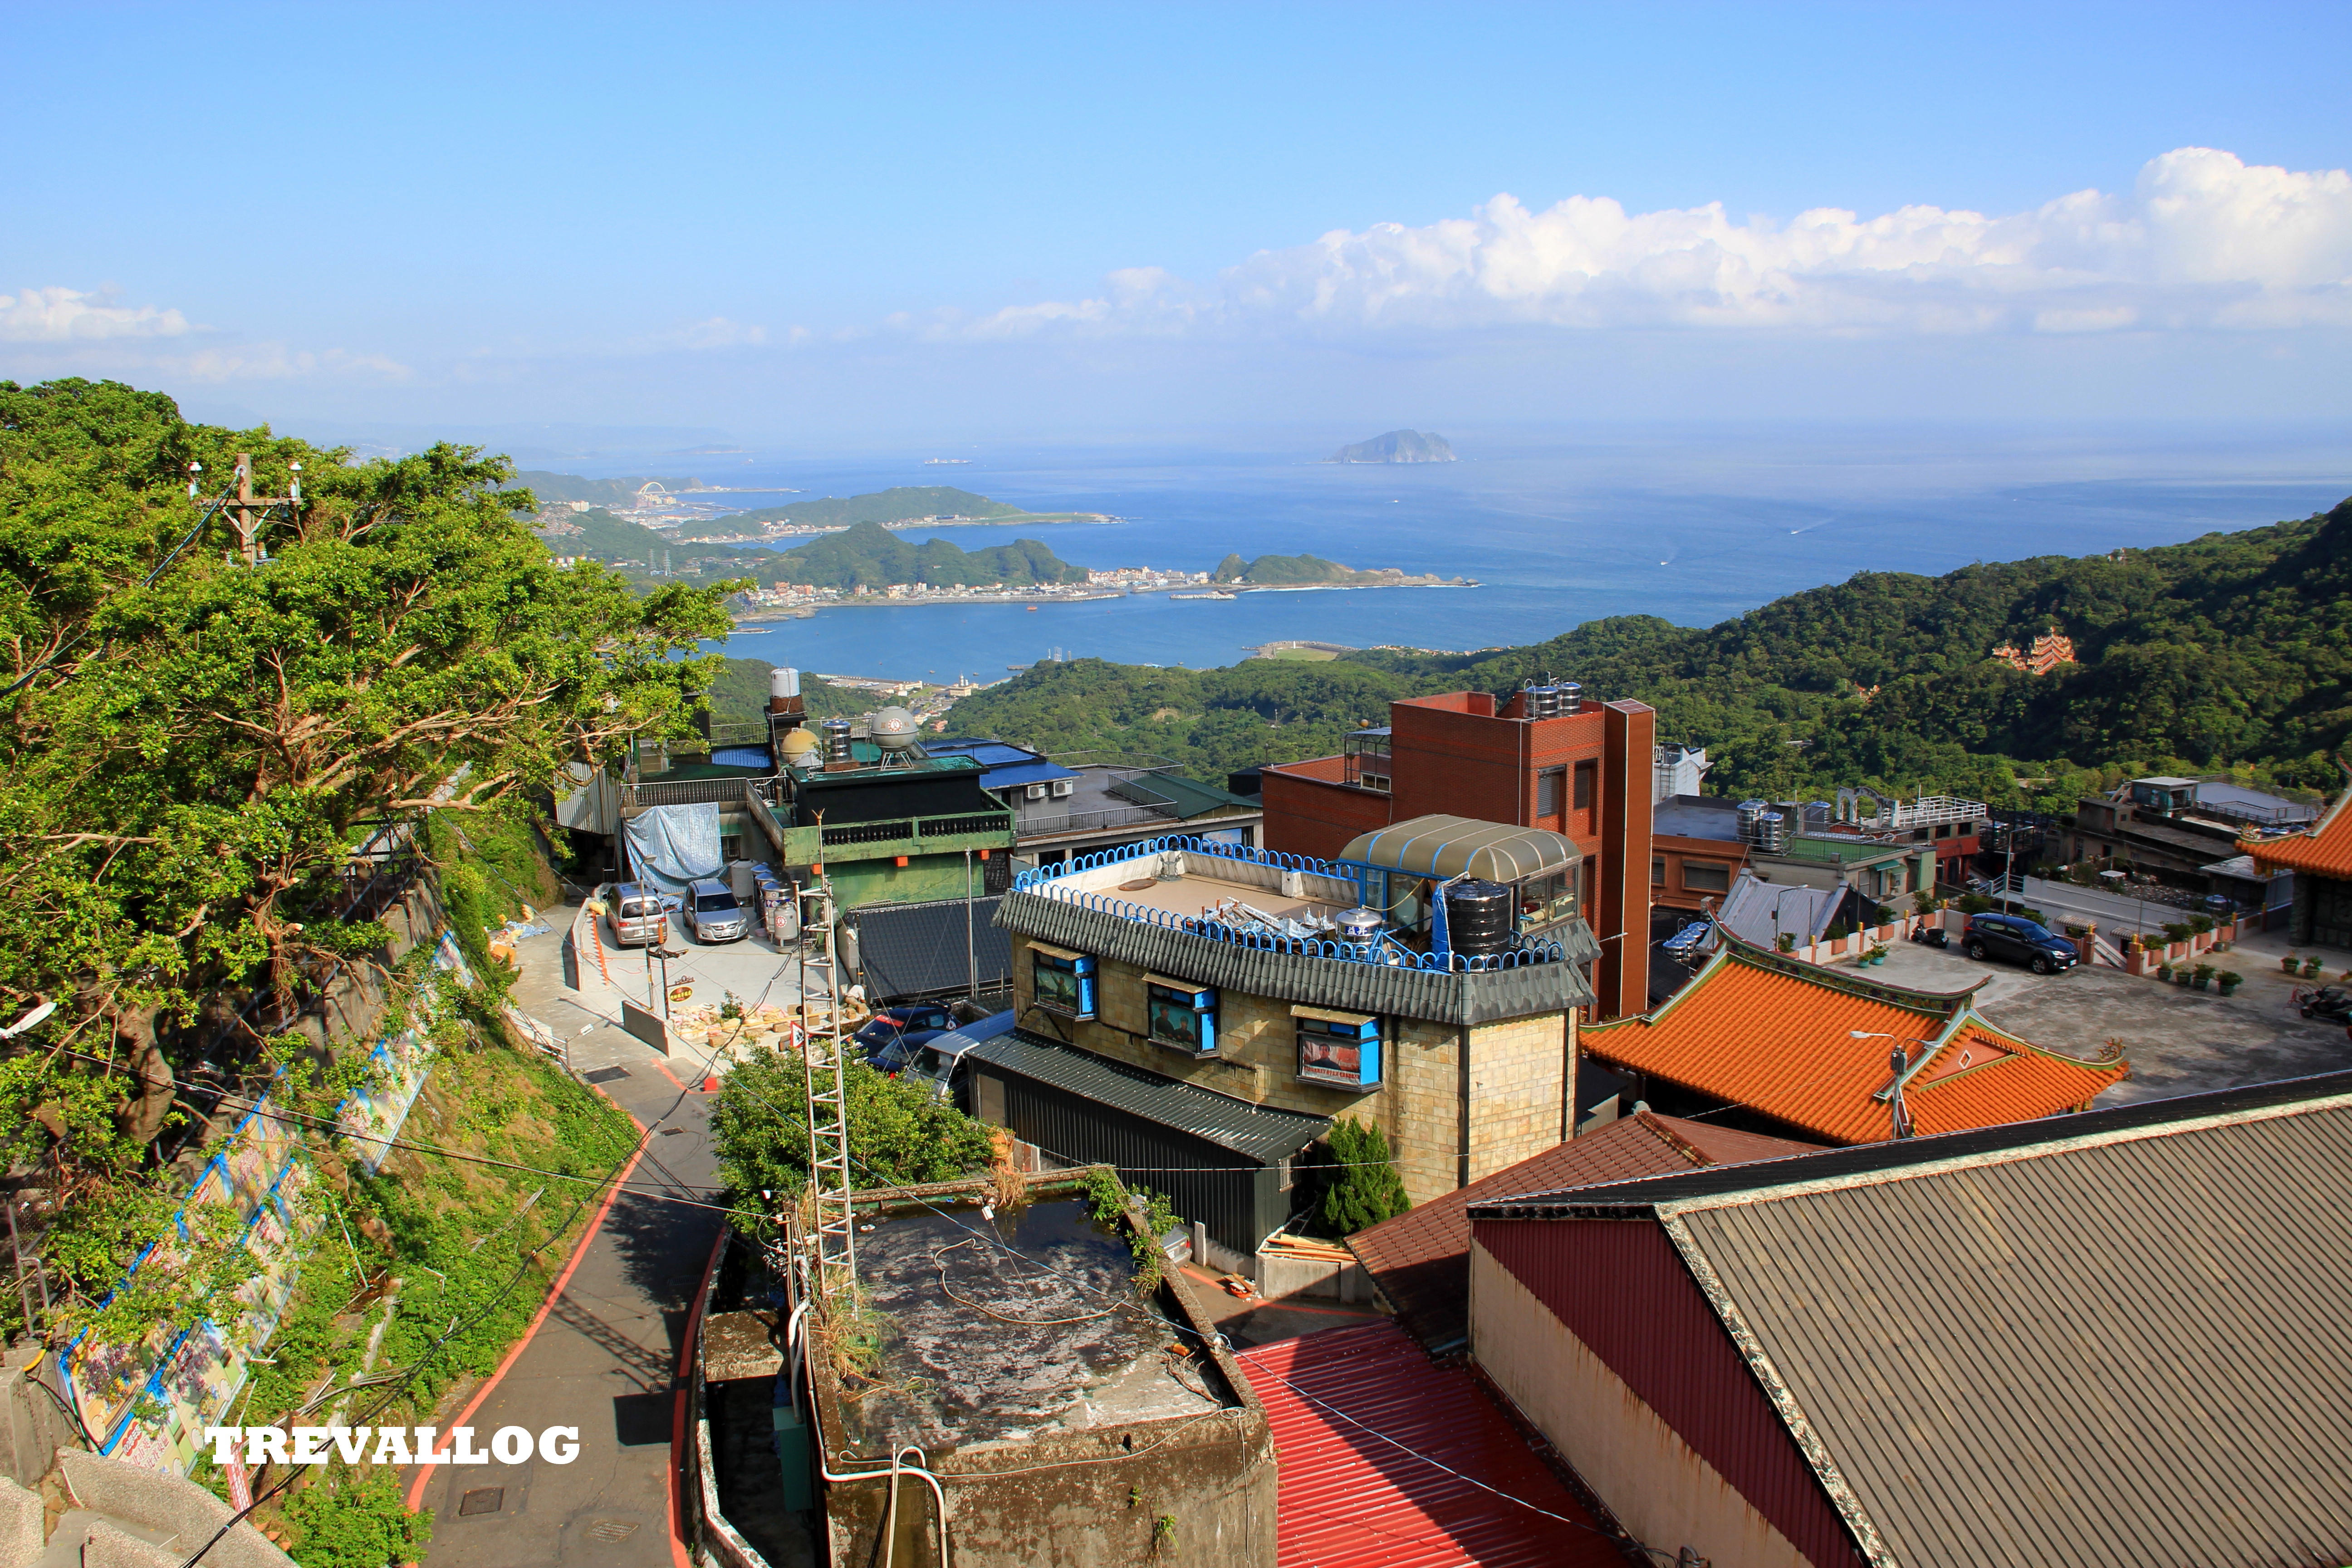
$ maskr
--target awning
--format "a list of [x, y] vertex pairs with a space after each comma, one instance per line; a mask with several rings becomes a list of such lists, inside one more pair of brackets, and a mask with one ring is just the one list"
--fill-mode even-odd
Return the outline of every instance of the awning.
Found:
[[1267, 1165], [1291, 1157], [1329, 1131], [1328, 1119], [1257, 1106], [1017, 1030], [975, 1045], [964, 1052], [965, 1061], [1034, 1079], [1087, 1100], [1115, 1109]]
[[1465, 874], [1501, 883], [1515, 883], [1578, 866], [1582, 854], [1566, 835], [1538, 828], [1520, 827], [1444, 815], [1428, 815], [1360, 835], [1350, 841], [1337, 858], [1444, 879]]

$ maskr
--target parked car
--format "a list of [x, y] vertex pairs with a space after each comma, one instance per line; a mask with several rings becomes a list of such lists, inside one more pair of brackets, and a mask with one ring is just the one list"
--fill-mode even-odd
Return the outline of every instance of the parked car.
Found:
[[963, 1053], [972, 1046], [1011, 1031], [1016, 1014], [1009, 1009], [933, 1037], [913, 1049], [906, 1075], [929, 1081], [933, 1099], [953, 1102], [959, 1109], [970, 1112], [969, 1075]]
[[1969, 957], [1980, 961], [1994, 958], [2025, 963], [2037, 974], [2049, 974], [2076, 965], [2081, 956], [2072, 942], [2021, 916], [1986, 913], [1969, 916], [1963, 935], [1963, 948]]
[[680, 900], [649, 885], [634, 883], [606, 884], [599, 892], [607, 912], [605, 918], [616, 947], [660, 945], [668, 936], [668, 913], [680, 906]]
[[749, 913], [725, 883], [713, 879], [690, 881], [684, 903], [684, 918], [696, 941], [708, 944], [740, 940], [748, 934], [750, 926]]
[[913, 1004], [881, 1008], [852, 1037], [864, 1049], [869, 1062], [883, 1071], [895, 1074], [907, 1068], [915, 1047], [955, 1027], [954, 1020], [943, 1004]]

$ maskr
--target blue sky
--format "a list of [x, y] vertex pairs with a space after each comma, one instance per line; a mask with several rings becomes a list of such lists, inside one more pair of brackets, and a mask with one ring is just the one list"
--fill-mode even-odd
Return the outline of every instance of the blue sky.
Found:
[[0, 177], [0, 375], [110, 374], [172, 391], [212, 416], [453, 427], [561, 423], [709, 429], [751, 440], [887, 441], [1298, 424], [1517, 422], [1635, 416], [2342, 417], [2352, 403], [2352, 116], [2340, 89], [2352, 8], [2342, 5], [1137, 6], [51, 6], [10, 11], [11, 144]]

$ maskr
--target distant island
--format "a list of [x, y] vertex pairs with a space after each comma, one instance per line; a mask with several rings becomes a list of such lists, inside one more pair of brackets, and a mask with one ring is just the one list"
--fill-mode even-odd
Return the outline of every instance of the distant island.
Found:
[[1114, 521], [1104, 514], [1087, 512], [1035, 513], [960, 489], [941, 486], [897, 487], [846, 498], [824, 497], [688, 522], [679, 528], [677, 537], [713, 540], [753, 540], [794, 534], [835, 531], [865, 522], [886, 526], [1005, 524]]
[[1448, 462], [1458, 460], [1449, 443], [1441, 436], [1401, 428], [1360, 443], [1343, 447], [1324, 461], [1335, 463], [1387, 464]]
[[1289, 555], [1266, 554], [1246, 563], [1238, 553], [1228, 553], [1212, 574], [1213, 581], [1243, 589], [1307, 586], [1378, 587], [1393, 586], [1476, 585], [1467, 579], [1408, 574], [1395, 568], [1359, 570], [1309, 554]]

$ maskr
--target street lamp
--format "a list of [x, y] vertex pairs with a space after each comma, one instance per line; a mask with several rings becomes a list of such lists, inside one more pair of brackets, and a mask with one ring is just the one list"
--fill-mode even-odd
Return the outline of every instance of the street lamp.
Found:
[[1890, 1033], [1849, 1029], [1849, 1037], [1855, 1039], [1884, 1038], [1898, 1042], [1890, 1048], [1890, 1065], [1895, 1074], [1890, 1097], [1893, 1136], [1896, 1141], [1916, 1136], [1916, 1129], [1909, 1117], [1903, 1095], [1904, 1078], [1911, 1066], [1904, 1045], [1915, 1043], [1932, 1047], [1935, 1042], [1922, 1037], [1895, 1036]]

